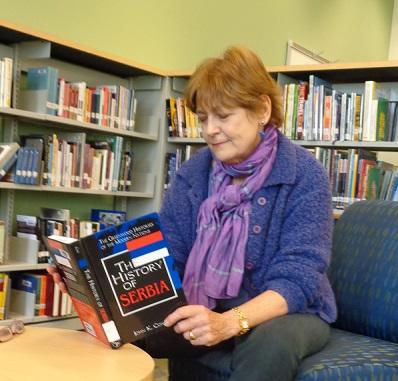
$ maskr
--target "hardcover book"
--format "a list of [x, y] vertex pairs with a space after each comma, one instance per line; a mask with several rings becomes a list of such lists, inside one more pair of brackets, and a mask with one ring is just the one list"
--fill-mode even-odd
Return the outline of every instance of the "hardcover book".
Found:
[[133, 342], [163, 329], [163, 321], [166, 316], [178, 307], [186, 304], [181, 282], [173, 264], [173, 260], [169, 253], [166, 240], [161, 230], [158, 214], [153, 213], [139, 218], [127, 221], [117, 226], [111, 226], [79, 240], [56, 236], [44, 238], [53, 260], [57, 266], [71, 296], [76, 311], [79, 316], [86, 331], [114, 348], [118, 348], [124, 343]]
[[126, 220], [126, 212], [118, 210], [93, 209], [91, 211], [91, 221], [95, 221], [100, 223], [100, 228], [103, 229], [109, 227], [109, 226], [118, 225]]

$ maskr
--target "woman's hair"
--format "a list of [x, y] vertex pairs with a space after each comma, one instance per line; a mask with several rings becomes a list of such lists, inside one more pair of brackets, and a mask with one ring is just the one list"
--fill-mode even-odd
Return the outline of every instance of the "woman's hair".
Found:
[[270, 97], [272, 108], [270, 122], [274, 123], [277, 127], [281, 126], [283, 122], [282, 100], [280, 88], [270, 75], [266, 70], [264, 65], [259, 57], [248, 48], [234, 46], [227, 49], [221, 57], [207, 59], [199, 66], [189, 80], [185, 93], [187, 105], [192, 111], [196, 112], [198, 107], [214, 112], [222, 108], [230, 108], [241, 107], [246, 109], [250, 112], [256, 113], [262, 110], [263, 106], [263, 100], [265, 95]]

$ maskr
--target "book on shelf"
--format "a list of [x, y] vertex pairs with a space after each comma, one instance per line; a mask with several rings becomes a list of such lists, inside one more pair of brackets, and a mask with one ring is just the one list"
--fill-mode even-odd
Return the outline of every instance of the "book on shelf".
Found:
[[123, 223], [117, 226], [112, 226], [79, 240], [69, 238], [53, 236], [45, 238], [48, 249], [72, 298], [74, 307], [82, 322], [84, 329], [90, 334], [114, 348], [120, 347], [124, 343], [133, 342], [162, 330], [164, 318], [176, 308], [186, 303], [180, 279], [173, 265], [173, 260], [169, 253], [166, 240], [162, 232], [158, 215], [153, 213]]
[[23, 109], [43, 114], [57, 115], [58, 109], [57, 96], [58, 98], [58, 69], [48, 66], [44, 67], [38, 67], [28, 68], [27, 73], [26, 89], [21, 92], [21, 104]]
[[8, 318], [8, 308], [10, 297], [10, 278], [8, 273], [0, 273], [0, 320], [4, 320]]
[[126, 221], [126, 212], [118, 210], [93, 209], [91, 211], [91, 220], [94, 221], [99, 222], [100, 226], [100, 229], [104, 229], [110, 226], [118, 225]]
[[11, 300], [8, 312], [16, 313], [25, 317], [50, 316], [63, 316], [70, 315], [73, 310], [69, 294], [61, 294], [58, 285], [55, 284], [50, 274], [37, 272], [17, 272], [11, 274]]
[[[82, 221], [79, 222], [79, 238], [83, 238], [84, 237], [92, 234], [95, 233], [100, 230], [100, 226], [99, 222], [82, 220], [84, 221]], [[78, 237], [73, 237], [76, 238]]]
[[5, 256], [6, 238], [6, 231], [5, 220], [1, 219], [0, 220], [0, 265], [5, 263]]
[[18, 156], [18, 151], [20, 148], [19, 144], [15, 142], [11, 142], [9, 143], [1, 143], [0, 146], [0, 179], [2, 179], [5, 175], [12, 167], [16, 161]]
[[36, 216], [17, 214], [16, 217], [16, 229], [17, 237], [21, 237], [23, 238], [37, 240], [39, 239], [38, 234], [38, 221]]
[[171, 98], [166, 99], [166, 114], [168, 133], [168, 137], [191, 138], [198, 138], [202, 136], [202, 132], [196, 114], [191, 111], [188, 107], [184, 98], [175, 98], [171, 97]]
[[0, 107], [11, 107], [12, 103], [12, 91], [13, 63], [13, 59], [8, 57], [0, 58]]

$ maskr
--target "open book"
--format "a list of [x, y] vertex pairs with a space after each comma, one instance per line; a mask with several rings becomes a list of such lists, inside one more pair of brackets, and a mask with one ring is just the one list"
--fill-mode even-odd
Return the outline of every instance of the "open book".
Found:
[[54, 235], [44, 239], [53, 261], [56, 265], [71, 296], [74, 307], [86, 331], [114, 348], [120, 347], [123, 343], [132, 342], [163, 329], [163, 319], [178, 307], [186, 304], [185, 298], [180, 279], [173, 265], [173, 260], [169, 253], [166, 241], [162, 233], [158, 215], [153, 213], [123, 223], [117, 226], [112, 226], [79, 240]]

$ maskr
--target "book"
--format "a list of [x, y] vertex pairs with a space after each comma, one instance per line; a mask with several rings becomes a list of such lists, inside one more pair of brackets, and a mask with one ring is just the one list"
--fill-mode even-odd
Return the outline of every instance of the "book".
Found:
[[118, 225], [126, 221], [126, 212], [118, 210], [91, 209], [91, 220], [100, 223], [100, 229], [103, 229], [109, 227], [109, 226]]
[[4, 171], [3, 177], [5, 173], [10, 167], [10, 161], [15, 162], [15, 156], [17, 153], [20, 147], [18, 143], [12, 142], [10, 143], [1, 143], [0, 146], [0, 170]]
[[4, 264], [5, 260], [5, 254], [6, 236], [6, 231], [5, 220], [1, 219], [0, 220], [0, 265]]
[[123, 223], [117, 226], [112, 226], [78, 240], [65, 237], [51, 236], [45, 239], [48, 250], [61, 275], [71, 296], [74, 307], [82, 322], [83, 327], [87, 332], [113, 348], [118, 348], [124, 343], [133, 342], [164, 329], [163, 321], [166, 316], [178, 307], [186, 304], [181, 282], [173, 264], [173, 260], [169, 253], [166, 240], [162, 232], [158, 215], [153, 213]]
[[52, 115], [57, 115], [58, 111], [57, 97], [58, 77], [58, 68], [48, 67], [36, 67], [27, 69], [27, 85], [25, 90], [21, 92], [21, 103], [23, 108], [34, 112]]
[[31, 274], [27, 273], [16, 272], [11, 274], [11, 297], [10, 310], [14, 313], [22, 315], [28, 317], [34, 317], [37, 311], [38, 311], [37, 296], [39, 289], [38, 279]]
[[7, 305], [9, 300], [10, 288], [10, 279], [8, 273], [0, 273], [0, 320], [3, 320], [7, 318], [8, 308], [7, 310]]

